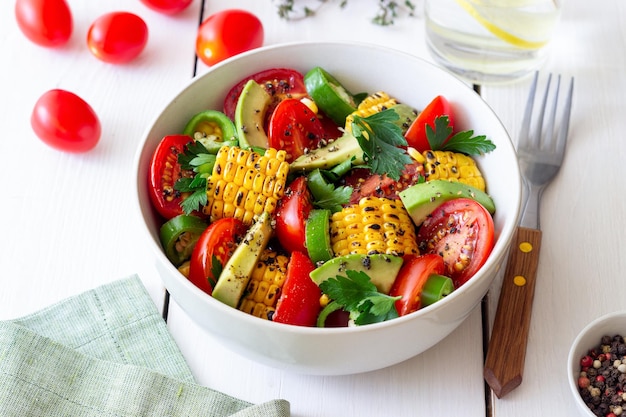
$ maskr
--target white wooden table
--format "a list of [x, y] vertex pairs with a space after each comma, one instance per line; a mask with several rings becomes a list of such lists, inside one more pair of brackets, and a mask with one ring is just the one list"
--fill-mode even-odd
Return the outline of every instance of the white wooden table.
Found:
[[[228, 7], [246, 8], [259, 16], [266, 27], [266, 45], [299, 40], [360, 40], [397, 48], [430, 60], [424, 42], [420, 0], [415, 17], [398, 19], [394, 26], [382, 27], [369, 23], [378, 6], [374, 0], [352, 0], [342, 10], [334, 0], [322, 8], [315, 18], [294, 22], [280, 20], [270, 0], [211, 0], [203, 7], [198, 0], [176, 18], [155, 13], [136, 0], [110, 0], [106, 2], [68, 1], [74, 15], [74, 32], [69, 44], [59, 49], [45, 49], [29, 43], [15, 25], [12, 0], [0, 1], [0, 154], [2, 162], [0, 265], [0, 320], [18, 317], [70, 296], [133, 273], [139, 274], [160, 309], [165, 294], [150, 252], [143, 247], [132, 200], [133, 158], [142, 132], [171, 97], [195, 75], [203, 74], [208, 67], [194, 62], [194, 41], [199, 18]], [[542, 212], [544, 237], [523, 385], [499, 401], [486, 390], [482, 377], [484, 328], [493, 318], [499, 289], [498, 280], [487, 298], [455, 332], [427, 352], [392, 368], [359, 375], [336, 377], [315, 377], [291, 374], [253, 363], [228, 351], [194, 325], [173, 301], [169, 305], [168, 325], [199, 383], [254, 403], [280, 397], [290, 401], [293, 416], [427, 416], [446, 415], [514, 417], [534, 415], [576, 416], [565, 378], [566, 358], [570, 342], [584, 325], [601, 314], [624, 308], [622, 293], [626, 263], [623, 234], [626, 179], [622, 172], [626, 143], [626, 4], [623, 0], [586, 1], [567, 0], [546, 70], [577, 77], [569, 146], [565, 165], [553, 185], [545, 193]], [[36, 98], [51, 88], [63, 88], [79, 94], [94, 107], [103, 125], [103, 136], [97, 148], [87, 154], [73, 155], [52, 150], [37, 140], [28, 123]], [[86, 50], [85, 39], [89, 24], [106, 11], [125, 10], [139, 14], [151, 28], [148, 47], [136, 61], [122, 67], [99, 62]], [[516, 140], [529, 82], [525, 81], [508, 86], [482, 86], [481, 92]]]

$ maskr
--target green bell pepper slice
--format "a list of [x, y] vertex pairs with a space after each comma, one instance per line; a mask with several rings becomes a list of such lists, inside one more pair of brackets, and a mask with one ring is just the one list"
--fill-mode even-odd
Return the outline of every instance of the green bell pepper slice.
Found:
[[222, 112], [215, 110], [205, 110], [195, 115], [189, 120], [184, 129], [183, 133], [202, 143], [210, 153], [217, 153], [220, 147], [225, 145], [232, 146], [238, 144], [234, 123]]
[[349, 92], [342, 84], [326, 71], [320, 67], [315, 67], [304, 76], [304, 82], [307, 91], [320, 110], [339, 126], [344, 126], [346, 118], [348, 115], [356, 111], [357, 105], [354, 95]]
[[316, 264], [319, 262], [325, 262], [333, 258], [334, 254], [331, 246], [330, 235], [330, 221], [331, 211], [326, 209], [312, 209], [305, 223], [305, 241], [308, 254], [311, 260]]
[[423, 288], [421, 294], [421, 301], [423, 307], [430, 305], [442, 299], [454, 291], [454, 287], [453, 280], [450, 278], [443, 275], [433, 274], [429, 276]]
[[208, 226], [206, 222], [197, 216], [182, 214], [169, 220], [160, 227], [160, 240], [167, 258], [177, 267], [190, 258], [194, 247], [199, 238], [202, 233]]

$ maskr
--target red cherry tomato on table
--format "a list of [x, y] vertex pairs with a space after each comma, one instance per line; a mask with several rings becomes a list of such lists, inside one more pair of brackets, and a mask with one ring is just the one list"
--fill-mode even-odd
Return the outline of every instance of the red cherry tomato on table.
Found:
[[71, 12], [68, 5], [65, 0], [17, 0], [15, 4], [15, 13], [17, 22], [20, 29], [29, 40], [36, 44], [46, 47], [55, 47], [66, 43], [70, 38], [73, 28], [73, 22]]
[[279, 103], [272, 113], [269, 123], [268, 133], [269, 145], [272, 148], [285, 150], [287, 154], [286, 161], [291, 162], [298, 157], [304, 154], [306, 149], [314, 149], [318, 148], [320, 143], [325, 137], [325, 129], [321, 122], [316, 115], [307, 105], [296, 99], [285, 99]]
[[433, 274], [442, 275], [444, 272], [444, 265], [443, 258], [436, 254], [426, 254], [421, 256], [415, 255], [405, 255], [403, 264], [394, 282], [389, 294], [391, 297], [402, 296], [396, 303], [396, 307], [400, 316], [405, 315], [420, 309], [422, 305], [420, 295], [429, 277]]
[[180, 12], [187, 8], [191, 4], [193, 0], [141, 0], [142, 3], [151, 9], [158, 12], [165, 14], [172, 15]]
[[266, 113], [271, 114], [273, 110], [280, 101], [289, 98], [299, 99], [308, 96], [304, 82], [303, 75], [299, 72], [295, 70], [287, 68], [273, 68], [262, 71], [245, 78], [232, 87], [226, 96], [224, 103], [224, 112], [229, 118], [234, 119], [235, 111], [238, 99], [246, 83], [251, 79], [263, 86], [272, 98], [271, 108]]
[[59, 89], [53, 89], [43, 94], [36, 103], [31, 115], [31, 125], [35, 133], [44, 143], [59, 150], [71, 152], [85, 152], [95, 147], [100, 139], [101, 131], [101, 125], [97, 115], [90, 105], [74, 93]]
[[295, 325], [312, 327], [316, 325], [318, 315], [321, 309], [320, 304], [321, 291], [317, 285], [310, 277], [310, 272], [314, 270], [315, 266], [309, 257], [302, 252], [296, 251], [291, 254], [291, 258], [288, 265], [285, 281], [272, 320], [276, 322]]
[[211, 66], [240, 53], [262, 46], [264, 39], [264, 30], [261, 21], [253, 14], [244, 10], [228, 9], [216, 13], [208, 17], [199, 27], [196, 42], [196, 54], [206, 65]]
[[307, 253], [305, 245], [305, 223], [313, 207], [311, 194], [306, 184], [306, 177], [297, 177], [289, 186], [284, 196], [280, 201], [276, 212], [275, 231], [278, 241], [284, 249], [290, 252], [299, 251]]
[[434, 129], [434, 123], [436, 118], [442, 116], [448, 116], [450, 127], [454, 128], [454, 121], [450, 104], [446, 98], [442, 96], [437, 96], [420, 112], [405, 134], [408, 145], [414, 148], [420, 152], [423, 152], [432, 148], [428, 141], [426, 134], [426, 124]]
[[101, 16], [93, 22], [89, 29], [87, 36], [87, 44], [92, 54], [102, 61], [115, 64], [125, 63], [134, 59], [142, 52], [148, 41], [148, 28], [145, 22], [137, 15], [127, 12], [112, 12]]
[[443, 203], [433, 211], [432, 215], [426, 219], [418, 231], [417, 238], [419, 249], [422, 254], [430, 253], [442, 255], [445, 267], [445, 275], [453, 279], [456, 288], [462, 285], [475, 274], [486, 261], [494, 245], [494, 226], [492, 217], [484, 207], [474, 200], [465, 198], [458, 198]]
[[149, 191], [152, 204], [159, 214], [166, 219], [170, 219], [178, 215], [184, 213], [180, 203], [187, 197], [188, 193], [182, 193], [174, 189], [174, 185], [179, 178], [186, 177], [192, 178], [195, 174], [192, 170], [182, 170], [178, 160], [178, 155], [183, 152], [186, 144], [193, 141], [188, 135], [170, 135], [163, 138], [153, 154], [149, 169]]
[[[243, 222], [235, 218], [222, 218], [210, 224], [200, 237], [195, 246], [191, 256], [189, 274], [189, 280], [199, 288], [210, 295], [219, 276], [214, 276], [214, 272], [219, 271], [227, 262], [232, 255], [238, 244], [245, 234], [247, 229]], [[220, 265], [214, 265], [215, 260], [219, 261]]]

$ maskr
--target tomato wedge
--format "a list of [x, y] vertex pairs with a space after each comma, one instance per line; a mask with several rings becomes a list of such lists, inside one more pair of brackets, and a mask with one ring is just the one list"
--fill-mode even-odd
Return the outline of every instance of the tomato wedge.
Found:
[[251, 79], [263, 86], [273, 99], [267, 114], [269, 115], [279, 102], [286, 98], [293, 98], [300, 99], [307, 96], [307, 93], [304, 82], [304, 76], [299, 72], [295, 70], [287, 68], [273, 68], [256, 73], [245, 78], [232, 87], [225, 99], [224, 104], [224, 113], [233, 121], [238, 99], [246, 83]]
[[399, 199], [399, 192], [416, 183], [424, 176], [424, 169], [423, 164], [416, 162], [411, 164], [407, 164], [400, 177], [397, 181], [387, 176], [373, 173], [368, 168], [353, 168], [345, 179], [345, 184], [353, 188], [353, 192], [350, 198], [350, 204], [355, 204], [359, 202], [362, 197], [372, 196], [383, 197], [393, 199]]
[[228, 260], [232, 255], [238, 244], [246, 233], [247, 229], [243, 222], [235, 218], [222, 218], [210, 224], [200, 237], [195, 246], [190, 259], [189, 280], [203, 291], [210, 295], [212, 294], [213, 288], [219, 277], [219, 273]]
[[315, 327], [317, 321], [317, 317], [320, 311], [320, 303], [321, 291], [309, 276], [310, 272], [314, 270], [315, 266], [308, 256], [301, 252], [297, 251], [292, 253], [287, 269], [285, 281], [272, 320], [276, 322], [301, 326]]
[[465, 198], [459, 198], [442, 203], [424, 222], [418, 231], [417, 238], [419, 249], [422, 254], [430, 253], [437, 254], [443, 257], [445, 268], [445, 275], [453, 279], [456, 288], [462, 285], [475, 274], [486, 261], [494, 245], [494, 226], [492, 217], [484, 207], [474, 200]]
[[277, 105], [270, 118], [268, 130], [269, 146], [272, 148], [285, 150], [287, 154], [286, 161], [291, 162], [298, 157], [304, 154], [306, 149], [316, 149], [324, 138], [325, 130], [321, 122], [313, 111], [306, 104], [296, 99], [291, 98], [283, 100]]
[[426, 126], [434, 127], [435, 118], [442, 116], [448, 116], [450, 128], [454, 128], [453, 116], [451, 106], [447, 99], [441, 95], [434, 98], [418, 115], [405, 134], [408, 145], [414, 148], [420, 152], [423, 152], [432, 148], [426, 136]]
[[434, 274], [440, 275], [444, 273], [444, 265], [443, 258], [436, 254], [427, 254], [423, 255], [405, 255], [403, 264], [390, 291], [389, 295], [393, 297], [402, 296], [395, 304], [399, 315], [402, 316], [418, 310], [422, 307], [421, 293], [429, 277]]
[[166, 219], [170, 219], [184, 213], [180, 203], [187, 197], [187, 193], [182, 193], [174, 189], [174, 185], [179, 178], [186, 177], [192, 177], [196, 174], [190, 170], [182, 170], [178, 160], [178, 155], [184, 151], [184, 146], [193, 140], [188, 135], [170, 135], [164, 137], [153, 154], [149, 172], [149, 187], [150, 197], [153, 205], [160, 215]]
[[308, 253], [305, 246], [306, 232], [306, 221], [313, 207], [311, 194], [307, 187], [306, 177], [297, 177], [289, 186], [286, 191], [284, 196], [280, 201], [276, 212], [275, 229], [276, 237], [283, 248], [289, 252], [299, 251], [304, 253]]

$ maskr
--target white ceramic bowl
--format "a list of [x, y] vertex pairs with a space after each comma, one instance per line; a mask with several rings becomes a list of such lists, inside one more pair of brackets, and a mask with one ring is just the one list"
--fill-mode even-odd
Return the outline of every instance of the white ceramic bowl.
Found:
[[[205, 74], [193, 80], [168, 104], [147, 129], [136, 158], [136, 192], [141, 221], [145, 223], [146, 242], [154, 251], [162, 280], [173, 298], [196, 323], [236, 352], [268, 365], [300, 373], [323, 375], [337, 375], [364, 372], [390, 366], [412, 357], [435, 345], [462, 323], [486, 293], [501, 265], [518, 219], [521, 194], [520, 176], [515, 152], [507, 132], [493, 111], [471, 88], [447, 72], [416, 57], [384, 47], [355, 43], [330, 43], [319, 42], [277, 45], [248, 52], [213, 67]], [[197, 289], [170, 264], [161, 249], [158, 236], [159, 221], [151, 207], [147, 191], [147, 174], [150, 156], [163, 136], [181, 131], [189, 118], [197, 112], [207, 109], [222, 109], [223, 99], [230, 87], [243, 78], [261, 70], [276, 67], [289, 67], [305, 72], [316, 66], [322, 66], [354, 92], [383, 90], [415, 108], [424, 108], [436, 95], [444, 95], [454, 106], [457, 127], [487, 135], [497, 146], [496, 150], [479, 159], [479, 164], [497, 208], [494, 219], [497, 241], [488, 261], [470, 281], [445, 299], [413, 314], [383, 323], [354, 328], [305, 328], [264, 321], [226, 306]]]
[[581, 415], [595, 417], [595, 415], [587, 406], [578, 391], [578, 378], [581, 370], [580, 363], [581, 358], [585, 356], [589, 350], [598, 346], [603, 336], [608, 336], [612, 337], [617, 334], [626, 335], [626, 311], [617, 311], [605, 315], [596, 319], [583, 328], [572, 343], [568, 356], [567, 371], [569, 386], [575, 401], [581, 411]]

